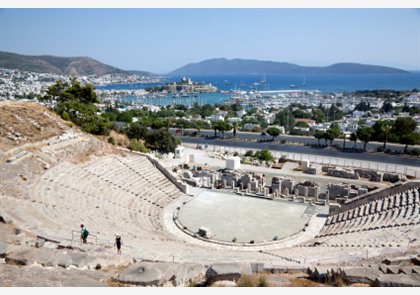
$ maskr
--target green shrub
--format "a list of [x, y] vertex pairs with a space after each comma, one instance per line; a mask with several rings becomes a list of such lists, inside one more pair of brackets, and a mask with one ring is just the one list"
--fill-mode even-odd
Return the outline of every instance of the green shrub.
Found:
[[420, 154], [420, 149], [416, 148], [412, 149], [411, 149], [406, 152], [406, 153], [410, 155], [419, 156]]
[[246, 151], [246, 153], [244, 155], [244, 156], [249, 157], [253, 157], [254, 156], [254, 152], [251, 150], [250, 150]]
[[66, 111], [63, 111], [61, 114], [62, 119], [67, 120], [65, 121], [70, 121], [71, 119], [69, 115]]
[[149, 152], [149, 151], [143, 144], [143, 143], [136, 139], [131, 140], [129, 148], [129, 149], [133, 151], [137, 151], [145, 153]]

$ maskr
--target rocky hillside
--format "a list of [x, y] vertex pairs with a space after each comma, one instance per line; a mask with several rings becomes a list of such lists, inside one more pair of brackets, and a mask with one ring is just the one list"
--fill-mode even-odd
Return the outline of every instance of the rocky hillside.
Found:
[[123, 70], [100, 62], [94, 59], [87, 57], [60, 57], [48, 55], [35, 56], [23, 55], [7, 52], [0, 52], [0, 68], [13, 69], [24, 71], [44, 73], [51, 73], [75, 76], [84, 75], [95, 75], [100, 76], [108, 74], [117, 73], [123, 74], [128, 72]]

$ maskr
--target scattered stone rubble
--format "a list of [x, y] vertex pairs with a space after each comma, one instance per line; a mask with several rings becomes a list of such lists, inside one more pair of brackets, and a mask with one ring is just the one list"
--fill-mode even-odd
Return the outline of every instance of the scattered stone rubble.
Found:
[[380, 262], [366, 265], [342, 267], [333, 266], [329, 267], [325, 266], [321, 267], [311, 267], [307, 269], [307, 273], [312, 280], [339, 286], [339, 284], [350, 285], [359, 283], [374, 287], [420, 287], [420, 263], [419, 256], [408, 256], [393, 260], [385, 259]]
[[49, 141], [48, 144], [48, 145], [52, 145], [67, 141], [78, 137], [78, 135], [74, 132], [71, 130], [70, 130], [66, 132]]
[[[407, 180], [406, 176], [402, 174], [394, 173], [382, 172], [370, 169], [353, 169], [340, 167], [330, 166], [322, 166], [321, 171], [326, 173], [327, 176], [339, 177], [340, 178], [354, 179], [359, 180], [357, 179], [364, 178], [370, 180], [368, 181], [376, 182], [389, 181], [387, 182], [395, 183], [401, 181], [405, 181]], [[308, 168], [303, 172], [311, 174], [315, 174], [314, 172], [315, 168]]]
[[273, 177], [270, 184], [267, 183], [265, 175], [261, 173], [245, 172], [239, 169], [224, 169], [216, 171], [211, 170], [206, 167], [195, 165], [190, 167], [188, 164], [181, 164], [175, 168], [173, 172], [177, 172], [181, 179], [183, 181], [194, 187], [199, 187], [211, 189], [230, 189], [238, 194], [261, 197], [270, 199], [283, 198], [299, 202], [305, 202], [323, 205], [329, 204], [330, 201], [339, 202], [357, 197], [377, 188], [375, 187], [367, 187], [362, 185], [336, 184], [328, 184], [326, 192], [321, 192], [320, 186], [313, 181], [304, 181], [296, 184], [293, 179], [277, 177]]

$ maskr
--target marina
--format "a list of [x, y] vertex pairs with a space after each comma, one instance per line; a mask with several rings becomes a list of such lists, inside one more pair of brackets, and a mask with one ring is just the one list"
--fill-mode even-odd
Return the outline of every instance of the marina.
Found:
[[[292, 103], [300, 103], [310, 107], [315, 107], [324, 104], [341, 103], [344, 107], [353, 105], [357, 103], [351, 92], [362, 90], [391, 89], [398, 90], [407, 90], [420, 89], [420, 71], [407, 74], [348, 75], [266, 75], [261, 79], [261, 75], [215, 76], [192, 76], [191, 81], [201, 81], [200, 84], [214, 86], [214, 90], [205, 92], [186, 90], [164, 90], [157, 92], [150, 92], [146, 90], [151, 87], [160, 86], [166, 83], [173, 83], [180, 80], [180, 77], [165, 77], [164, 81], [159, 83], [110, 84], [96, 87], [96, 92], [103, 101], [109, 100], [118, 101], [140, 106], [145, 105], [166, 106], [176, 104], [181, 104], [189, 106], [196, 104], [200, 105], [231, 104], [238, 103], [245, 107], [280, 108], [286, 107]], [[288, 87], [297, 81], [302, 81], [302, 83], [294, 84], [296, 88]]]

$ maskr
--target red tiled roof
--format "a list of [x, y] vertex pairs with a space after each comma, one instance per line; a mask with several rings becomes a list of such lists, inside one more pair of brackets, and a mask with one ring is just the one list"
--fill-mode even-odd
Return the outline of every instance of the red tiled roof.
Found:
[[303, 118], [295, 118], [296, 119], [293, 121], [297, 122], [305, 122], [309, 124], [312, 124], [316, 122], [315, 120]]

